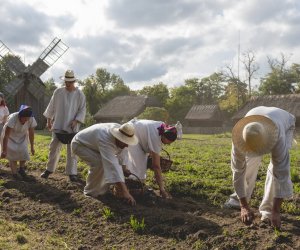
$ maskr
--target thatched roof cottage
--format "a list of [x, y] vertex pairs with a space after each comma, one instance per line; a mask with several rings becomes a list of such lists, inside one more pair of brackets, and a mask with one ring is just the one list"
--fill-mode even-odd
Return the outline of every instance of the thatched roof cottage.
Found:
[[94, 115], [94, 119], [98, 122], [111, 122], [122, 123], [140, 115], [147, 107], [159, 107], [161, 106], [157, 99], [153, 97], [139, 96], [118, 96], [113, 99], [106, 104]]
[[224, 120], [224, 118], [221, 111], [218, 106], [219, 105], [193, 105], [185, 117], [185, 125], [189, 127], [222, 127]]
[[243, 118], [248, 111], [255, 107], [260, 106], [277, 107], [285, 110], [293, 114], [296, 118], [296, 126], [300, 126], [300, 94], [291, 94], [289, 95], [274, 95], [262, 96], [252, 97], [240, 110], [236, 112], [232, 118], [233, 122], [236, 123], [239, 119]]

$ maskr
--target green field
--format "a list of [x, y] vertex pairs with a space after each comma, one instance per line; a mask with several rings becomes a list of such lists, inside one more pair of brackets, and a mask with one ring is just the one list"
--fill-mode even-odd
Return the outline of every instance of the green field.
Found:
[[[175, 196], [189, 196], [195, 199], [206, 199], [211, 203], [217, 206], [221, 206], [233, 191], [232, 182], [232, 173], [230, 167], [231, 135], [230, 132], [225, 134], [211, 135], [199, 135], [191, 134], [183, 136], [183, 140], [179, 140], [165, 148], [170, 154], [173, 161], [172, 170], [164, 175], [168, 190]], [[48, 155], [48, 146], [52, 136], [47, 132], [37, 131], [35, 141], [36, 154], [27, 165], [30, 169], [37, 169], [44, 170]], [[298, 143], [290, 150], [291, 158], [291, 174], [294, 185], [294, 193], [300, 195], [300, 147]], [[258, 207], [262, 198], [267, 168], [270, 158], [266, 155], [259, 171], [256, 186], [251, 203], [254, 207]], [[300, 215], [300, 207], [291, 201], [283, 203], [283, 212], [291, 213], [296, 215]], [[63, 147], [59, 164], [58, 171], [64, 172], [65, 167], [66, 147]], [[78, 166], [79, 172], [84, 179], [87, 172], [87, 167], [84, 162], [79, 161]], [[149, 172], [148, 184], [154, 185], [151, 170]]]

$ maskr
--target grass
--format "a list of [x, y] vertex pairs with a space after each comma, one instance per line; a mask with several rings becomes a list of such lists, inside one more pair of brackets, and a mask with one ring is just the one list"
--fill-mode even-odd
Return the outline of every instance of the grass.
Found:
[[[214, 135], [199, 135], [192, 134], [184, 135], [183, 139], [164, 147], [170, 154], [173, 161], [172, 171], [164, 174], [167, 188], [174, 196], [189, 196], [195, 199], [206, 199], [210, 204], [221, 207], [233, 191], [232, 182], [232, 174], [230, 166], [231, 138], [231, 133], [229, 133]], [[37, 169], [43, 172], [48, 158], [48, 148], [51, 138], [51, 133], [44, 131], [36, 131], [35, 143], [36, 153], [27, 164], [29, 169]], [[290, 150], [291, 168], [291, 177], [294, 184], [294, 193], [299, 196], [300, 194], [300, 147], [298, 143]], [[262, 199], [265, 179], [270, 158], [269, 156], [265, 156], [259, 171], [255, 190], [251, 202], [254, 207], [258, 207]], [[292, 201], [285, 201], [283, 205], [283, 211], [296, 215], [300, 215], [300, 209], [299, 205]], [[57, 171], [65, 173], [66, 147], [63, 146]], [[88, 168], [85, 163], [79, 160], [78, 165], [78, 170], [82, 177], [85, 178]], [[155, 185], [153, 182], [153, 172], [148, 170], [147, 184]], [[108, 211], [106, 216], [111, 216]], [[3, 165], [5, 160], [1, 160]], [[4, 184], [0, 182], [0, 186]]]
[[109, 207], [104, 207], [102, 210], [102, 215], [106, 220], [110, 220], [114, 219], [115, 216], [114, 211], [113, 213]]
[[0, 230], [1, 234], [0, 241], [0, 249], [41, 249], [41, 244], [43, 247], [43, 249], [71, 249], [67, 245], [63, 240], [63, 239], [54, 235], [41, 235], [40, 232], [36, 232], [29, 229], [26, 225], [22, 223], [18, 223], [10, 222], [6, 220], [0, 219]]

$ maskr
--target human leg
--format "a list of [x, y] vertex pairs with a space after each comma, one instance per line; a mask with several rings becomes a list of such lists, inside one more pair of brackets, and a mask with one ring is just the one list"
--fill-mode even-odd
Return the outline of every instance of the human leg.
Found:
[[261, 204], [259, 208], [259, 211], [261, 214], [262, 215], [261, 220], [270, 219], [271, 219], [271, 215], [272, 211], [273, 203], [275, 189], [274, 184], [274, 179], [275, 177], [273, 175], [273, 166], [272, 162], [270, 162], [268, 168], [267, 173], [264, 190], [264, 196]]
[[71, 146], [73, 153], [79, 157], [89, 165], [90, 167], [87, 178], [86, 182], [86, 186], [84, 188], [84, 193], [85, 195], [89, 195], [95, 197], [99, 195], [101, 195], [107, 192], [109, 188], [109, 184], [106, 183], [104, 177], [104, 172], [102, 164], [102, 159], [99, 153], [95, 151], [81, 145], [73, 142]]
[[77, 157], [76, 155], [72, 153], [71, 146], [71, 144], [67, 144], [67, 157], [66, 170], [66, 174], [69, 175], [70, 180], [72, 181], [76, 181], [77, 179]]
[[22, 177], [27, 177], [27, 175], [25, 171], [25, 165], [26, 161], [20, 161], [19, 165], [20, 163], [20, 166], [18, 172]]
[[[255, 185], [255, 184], [257, 177], [258, 170], [261, 163], [262, 158], [261, 156], [253, 157], [248, 157], [247, 155], [246, 159], [245, 182], [246, 198], [248, 202], [250, 201]], [[234, 193], [230, 195], [229, 200], [226, 201], [225, 206], [225, 207], [234, 208], [240, 208], [239, 198], [238, 197], [235, 191]]]
[[48, 178], [49, 175], [54, 172], [57, 166], [60, 156], [60, 152], [62, 145], [62, 144], [57, 138], [55, 134], [56, 133], [52, 133], [52, 139], [49, 146], [49, 152], [47, 165], [46, 169], [41, 175], [42, 178]]

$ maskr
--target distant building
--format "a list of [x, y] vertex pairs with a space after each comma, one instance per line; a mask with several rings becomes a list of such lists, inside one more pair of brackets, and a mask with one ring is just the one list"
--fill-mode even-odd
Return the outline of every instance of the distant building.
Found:
[[103, 122], [110, 122], [123, 123], [134, 118], [138, 116], [148, 107], [159, 107], [161, 106], [157, 99], [153, 97], [139, 96], [118, 96], [113, 99], [103, 106], [94, 116], [94, 118], [98, 123]]
[[185, 117], [185, 126], [190, 127], [221, 127], [223, 126], [224, 118], [221, 111], [218, 106], [219, 105], [193, 105]]
[[294, 115], [296, 118], [296, 126], [299, 127], [300, 125], [300, 94], [291, 94], [287, 95], [272, 95], [262, 96], [252, 97], [241, 109], [236, 112], [232, 118], [234, 124], [239, 120], [244, 117], [249, 110], [258, 106], [277, 107], [287, 111]]

